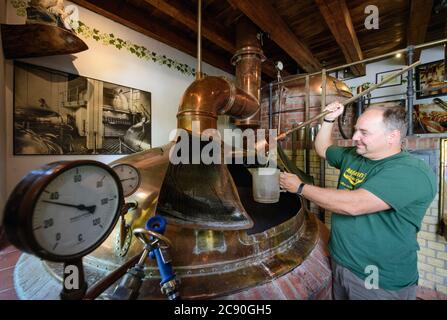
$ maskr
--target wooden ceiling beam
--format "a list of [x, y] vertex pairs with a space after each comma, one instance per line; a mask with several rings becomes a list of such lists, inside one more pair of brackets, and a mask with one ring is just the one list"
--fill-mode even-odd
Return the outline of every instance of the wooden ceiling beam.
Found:
[[[346, 4], [345, 0], [315, 0], [316, 3], [331, 32], [342, 51], [347, 63], [363, 60], [363, 54], [358, 40], [348, 8]], [[365, 64], [359, 64], [351, 67], [352, 72], [356, 76], [360, 76], [365, 74]]]
[[276, 43], [306, 71], [311, 72], [319, 71], [321, 68], [321, 64], [313, 55], [309, 48], [303, 43], [296, 36], [281, 17], [271, 5], [268, 0], [227, 0], [233, 8], [237, 8], [241, 11], [261, 29], [265, 32], [269, 34], [271, 39]]
[[[175, 2], [170, 3], [164, 0], [143, 0], [163, 13], [169, 16], [178, 22], [184, 25], [192, 31], [197, 32], [197, 18], [196, 13], [191, 12], [190, 10], [179, 2]], [[207, 20], [202, 15], [202, 36], [221, 48], [233, 55], [236, 52], [235, 41], [225, 30]], [[262, 72], [271, 78], [275, 79], [277, 75], [275, 67], [272, 68], [273, 63], [264, 63], [262, 66]], [[285, 76], [290, 74], [284, 70]]]
[[[416, 45], [424, 43], [433, 7], [433, 0], [411, 0], [410, 11], [410, 15], [408, 19], [407, 40], [407, 45]], [[414, 51], [413, 61], [419, 61], [421, 49]]]
[[[144, 0], [144, 1], [175, 20], [181, 23], [193, 31], [197, 33], [197, 14], [192, 12], [180, 2], [172, 3], [162, 0]], [[236, 50], [234, 45], [235, 41], [226, 35], [226, 31], [208, 21], [202, 15], [202, 36], [211, 41], [220, 47], [233, 54], [234, 54]]]
[[[72, 2], [94, 12], [132, 29], [143, 34], [168, 45], [192, 56], [196, 58], [197, 52], [197, 48], [196, 43], [187, 39], [176, 33], [165, 28], [162, 23], [158, 22], [154, 18], [148, 19], [147, 14], [139, 10], [132, 7], [127, 2], [104, 0], [72, 0]], [[223, 59], [214, 53], [202, 49], [202, 53], [203, 61], [234, 75], [234, 68], [227, 59]]]

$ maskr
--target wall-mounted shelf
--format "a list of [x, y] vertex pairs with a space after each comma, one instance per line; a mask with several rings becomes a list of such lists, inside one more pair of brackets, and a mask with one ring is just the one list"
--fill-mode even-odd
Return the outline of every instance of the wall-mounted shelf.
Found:
[[27, 24], [15, 25], [1, 24], [1, 31], [4, 54], [6, 59], [12, 59], [36, 57], [76, 53], [87, 50], [88, 46], [74, 33], [66, 29], [60, 27], [42, 24]]

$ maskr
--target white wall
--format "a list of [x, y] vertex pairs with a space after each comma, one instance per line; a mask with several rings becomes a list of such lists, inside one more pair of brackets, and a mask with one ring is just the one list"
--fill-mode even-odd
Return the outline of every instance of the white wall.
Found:
[[[152, 92], [152, 143], [154, 147], [167, 143], [170, 131], [176, 128], [176, 114], [181, 97], [184, 91], [194, 78], [153, 62], [140, 59], [124, 50], [119, 50], [112, 46], [106, 46], [99, 42], [82, 38], [88, 46], [88, 50], [77, 54], [27, 59], [23, 61], [71, 73], [79, 74], [83, 76]], [[6, 143], [6, 194], [9, 194], [22, 177], [35, 168], [52, 161], [80, 159], [93, 159], [107, 163], [121, 156], [13, 156], [13, 60], [7, 60], [5, 68], [6, 104], [6, 142], [2, 133], [2, 116], [5, 113], [0, 111], [0, 137], [1, 143]], [[102, 32], [107, 32], [138, 45], [143, 45], [150, 50], [187, 64], [192, 67], [196, 67], [196, 59], [175, 49], [83, 8], [79, 7], [79, 19], [91, 27], [95, 27]], [[19, 17], [9, 1], [7, 1], [7, 24], [20, 24], [25, 22], [24, 17]], [[232, 79], [232, 76], [218, 69], [204, 63], [203, 71], [209, 75], [223, 75]], [[5, 178], [0, 167], [0, 189], [4, 184]], [[66, 1], [66, 5], [72, 4]]]

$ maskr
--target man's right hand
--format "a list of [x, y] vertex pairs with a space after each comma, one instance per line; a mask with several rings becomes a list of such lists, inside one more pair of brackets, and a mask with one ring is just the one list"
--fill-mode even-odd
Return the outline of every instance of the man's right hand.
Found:
[[342, 114], [344, 109], [344, 105], [343, 105], [337, 101], [332, 103], [328, 104], [324, 110], [325, 112], [326, 110], [333, 111], [324, 117], [326, 119], [330, 121], [331, 121], [335, 120], [338, 116]]

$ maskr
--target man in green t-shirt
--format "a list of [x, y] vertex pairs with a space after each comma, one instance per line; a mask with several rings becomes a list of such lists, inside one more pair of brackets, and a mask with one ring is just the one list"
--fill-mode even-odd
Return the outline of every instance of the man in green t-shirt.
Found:
[[281, 186], [288, 191], [297, 193], [321, 207], [332, 211], [331, 230], [329, 249], [332, 258], [334, 299], [415, 299], [418, 279], [417, 260], [418, 241], [417, 236], [425, 212], [433, 200], [437, 191], [435, 174], [424, 162], [401, 150], [402, 140], [407, 133], [406, 113], [404, 108], [399, 106], [386, 108], [370, 107], [358, 118], [353, 139], [355, 147], [338, 147], [334, 145], [331, 137], [335, 120], [343, 111], [343, 105], [337, 102], [328, 105], [326, 109], [332, 111], [324, 120], [315, 142], [315, 148], [318, 155], [326, 159], [330, 165], [340, 170], [337, 189], [325, 188], [305, 184], [295, 175], [288, 173], [282, 173], [280, 179]]

